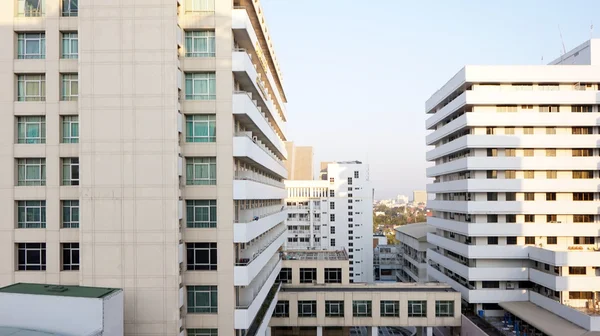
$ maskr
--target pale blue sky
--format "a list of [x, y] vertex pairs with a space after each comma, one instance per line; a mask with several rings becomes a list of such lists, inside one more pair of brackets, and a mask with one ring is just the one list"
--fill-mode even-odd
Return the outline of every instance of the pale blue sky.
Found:
[[[374, 185], [376, 198], [392, 197], [399, 193], [409, 195], [413, 189], [423, 189], [428, 181], [425, 176], [425, 124], [424, 101], [466, 64], [541, 64], [543, 58], [546, 63], [559, 56], [562, 49], [558, 26], [560, 26], [567, 51], [590, 38], [590, 25], [600, 12], [600, 1], [596, 0], [478, 0], [409, 0], [261, 0], [283, 74], [288, 102], [288, 138], [300, 145], [312, 145], [315, 149], [315, 162], [334, 160], [361, 160], [370, 164], [370, 175]], [[600, 19], [596, 19], [597, 32], [594, 36], [600, 37]]]

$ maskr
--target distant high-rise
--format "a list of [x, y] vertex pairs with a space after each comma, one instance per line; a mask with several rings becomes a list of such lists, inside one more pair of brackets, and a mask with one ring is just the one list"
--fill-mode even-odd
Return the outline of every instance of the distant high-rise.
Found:
[[294, 142], [289, 141], [285, 143], [286, 149], [288, 156], [285, 163], [288, 173], [288, 180], [314, 180], [313, 151], [313, 147], [309, 146], [295, 146]]
[[423, 190], [417, 190], [413, 191], [413, 201], [414, 205], [423, 204], [427, 205], [427, 192]]

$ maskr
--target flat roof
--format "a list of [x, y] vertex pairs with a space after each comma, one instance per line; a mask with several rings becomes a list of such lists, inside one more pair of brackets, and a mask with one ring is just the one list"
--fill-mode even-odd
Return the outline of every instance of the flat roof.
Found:
[[73, 286], [26, 283], [17, 283], [15, 284], [0, 288], [0, 293], [28, 294], [33, 295], [45, 295], [70, 297], [93, 298], [102, 298], [121, 289], [96, 287]]
[[435, 228], [431, 226], [427, 225], [426, 221], [421, 223], [408, 224], [396, 227], [395, 230], [399, 232], [414, 238], [420, 241], [426, 241], [427, 233], [431, 232], [435, 232]]
[[329, 250], [322, 251], [314, 250], [289, 250], [283, 253], [283, 260], [349, 260], [348, 256], [345, 250], [339, 250], [335, 251]]
[[0, 336], [66, 336], [62, 334], [60, 334], [40, 331], [34, 330], [26, 329], [11, 327], [4, 327], [0, 326]]
[[541, 331], [551, 336], [600, 336], [600, 332], [592, 332], [578, 326], [561, 317], [550, 312], [528, 301], [522, 302], [500, 302], [499, 305], [506, 310], [520, 318]]

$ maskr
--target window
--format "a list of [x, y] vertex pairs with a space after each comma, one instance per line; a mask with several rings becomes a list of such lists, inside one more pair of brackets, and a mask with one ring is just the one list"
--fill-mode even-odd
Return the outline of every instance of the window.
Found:
[[207, 142], [216, 142], [216, 115], [208, 115], [200, 114], [198, 115], [186, 115], [186, 142], [198, 142], [202, 143]]
[[46, 228], [46, 201], [18, 201], [17, 204], [18, 215], [17, 216], [17, 228]]
[[329, 182], [332, 183], [336, 182], [335, 181], [335, 180], [332, 176], [330, 179], [329, 177]]
[[62, 202], [62, 228], [79, 228], [79, 200], [66, 200]]
[[61, 74], [62, 79], [62, 83], [61, 100], [64, 101], [74, 101], [78, 100], [78, 74]]
[[528, 214], [524, 215], [525, 219], [525, 223], [534, 223], [535, 221], [535, 215], [531, 214]]
[[436, 314], [436, 317], [454, 317], [454, 301], [437, 301], [436, 299], [436, 306], [435, 310]]
[[353, 177], [348, 177], [347, 180], [348, 185], [352, 185], [352, 181], [353, 183], [352, 178]]
[[283, 283], [291, 283], [292, 281], [292, 269], [290, 268], [281, 268], [280, 272], [276, 281], [276, 282]]
[[335, 197], [335, 190], [329, 190], [329, 196], [331, 197]]
[[17, 243], [18, 263], [18, 271], [37, 271], [46, 270], [46, 243]]
[[497, 177], [497, 171], [495, 170], [488, 170], [487, 173], [487, 178], [490, 179], [496, 179]]
[[335, 221], [335, 214], [330, 214], [330, 220], [331, 222]]
[[499, 112], [517, 112], [517, 106], [511, 105], [499, 105], [497, 106], [496, 107], [496, 111]]
[[289, 317], [289, 301], [287, 300], [279, 300], [276, 304], [273, 314], [273, 317]]
[[486, 133], [487, 135], [491, 135], [495, 134], [495, 127], [486, 127]]
[[79, 243], [62, 243], [62, 271], [70, 271], [79, 270], [80, 256]]
[[516, 192], [509, 192], [505, 193], [505, 195], [506, 201], [516, 201]]
[[331, 226], [330, 229], [330, 234], [335, 234], [335, 226]]
[[547, 244], [552, 245], [556, 245], [557, 243], [557, 237], [546, 237], [546, 240]]
[[66, 59], [78, 59], [78, 32], [64, 32], [62, 35], [62, 51], [61, 58]]
[[546, 215], [546, 222], [549, 223], [556, 223], [557, 221], [557, 215], [555, 214], [548, 214], [550, 215]]
[[534, 149], [523, 149], [524, 156], [527, 157], [533, 157], [534, 155]]
[[353, 317], [371, 317], [372, 310], [371, 301], [363, 300], [354, 300], [352, 306], [353, 304]]
[[534, 179], [535, 175], [535, 172], [532, 170], [527, 170], [523, 172], [524, 174], [524, 178], [527, 179]]
[[215, 31], [185, 31], [185, 57], [215, 57]]
[[32, 116], [30, 117], [17, 117], [17, 143], [22, 144], [41, 144], [45, 143], [46, 137], [46, 131], [45, 116]]
[[592, 105], [573, 105], [575, 106], [571, 106], [571, 112], [580, 113], [588, 113], [592, 112]]
[[348, 193], [348, 197], [353, 197], [353, 194], [352, 193]]
[[593, 149], [572, 149], [572, 156], [575, 157], [588, 157], [593, 156]]
[[528, 135], [534, 134], [534, 130], [533, 127], [523, 127], [523, 134]]
[[516, 215], [514, 214], [507, 214], [506, 216], [505, 214], [505, 219], [506, 223], [516, 223]]
[[511, 135], [515, 134], [515, 127], [505, 127], [504, 129], [504, 133], [507, 135]]
[[529, 236], [527, 237], [525, 237], [525, 245], [535, 245], [535, 237]]
[[216, 100], [216, 80], [215, 73], [185, 73], [185, 88], [186, 92], [185, 94], [186, 100]]
[[592, 300], [594, 297], [594, 293], [592, 292], [569, 292], [569, 299], [581, 299]]
[[552, 193], [546, 193], [546, 201], [556, 201], [556, 193], [554, 192], [550, 192]]
[[79, 137], [79, 129], [78, 116], [61, 116], [62, 120], [62, 136], [61, 143], [78, 143]]
[[186, 12], [214, 12], [214, 6], [215, 0], [186, 0], [185, 4]]
[[487, 151], [487, 156], [490, 157], [494, 157], [498, 156], [498, 151], [499, 150], [495, 149], [488, 148]]
[[[331, 247], [335, 247], [336, 246], [336, 242], [334, 238], [331, 238], [330, 241], [330, 245]], [[350, 236], [349, 238], [351, 238]]]
[[554, 127], [548, 127], [544, 128], [546, 129], [546, 134], [548, 135], [552, 135], [556, 134], [556, 128]]
[[592, 171], [581, 170], [579, 171], [573, 171], [572, 174], [572, 178], [575, 179], [592, 179], [594, 176], [594, 172]]
[[354, 171], [354, 178], [359, 178], [359, 171]]
[[535, 193], [531, 192], [527, 192], [525, 193], [524, 194], [524, 200], [527, 201], [535, 201]]
[[45, 33], [18, 33], [17, 36], [17, 59], [45, 59]]
[[487, 195], [487, 200], [490, 201], [497, 201], [498, 199], [498, 193], [496, 192], [488, 192]]
[[557, 177], [557, 171], [553, 170], [549, 171], [546, 171], [546, 178], [549, 179], [556, 179]]
[[29, 74], [25, 75], [17, 75], [17, 101], [45, 101], [46, 87], [45, 78], [45, 74]]
[[45, 12], [45, 0], [17, 0], [18, 16], [31, 17], [39, 17], [44, 16]]
[[595, 243], [595, 237], [573, 237], [573, 244], [582, 245], [591, 245]]
[[382, 300], [381, 302], [380, 300], [380, 316], [383, 317], [399, 317], [399, 301], [386, 301]]
[[186, 226], [189, 228], [217, 228], [217, 207], [216, 200], [186, 200]]
[[482, 281], [482, 288], [484, 288], [489, 289], [500, 288], [500, 284], [499, 281]]
[[549, 157], [556, 157], [556, 149], [546, 149], [545, 152], [546, 152], [546, 156]]
[[190, 329], [186, 329], [187, 335], [188, 336], [218, 336], [218, 329], [195, 328], [194, 328]]
[[594, 221], [594, 215], [588, 214], [590, 215], [573, 215], [573, 222], [576, 223], [593, 223]]
[[417, 301], [413, 300], [409, 300], [408, 303], [408, 317], [426, 317], [427, 315], [427, 301], [423, 301], [421, 300]]
[[18, 186], [42, 186], [46, 184], [46, 174], [45, 159], [37, 158], [29, 158], [25, 159], [17, 159], [18, 180], [17, 183]]
[[187, 286], [187, 313], [218, 313], [218, 293], [217, 286]]
[[62, 158], [62, 185], [69, 186], [75, 186], [79, 185], [79, 158]]
[[315, 268], [300, 268], [300, 283], [312, 283], [316, 281], [317, 279], [317, 269]]
[[569, 275], [585, 275], [586, 273], [586, 267], [569, 267]]
[[340, 268], [326, 268], [324, 269], [325, 275], [325, 283], [341, 283], [342, 281], [342, 269]]
[[593, 128], [591, 127], [572, 127], [572, 134], [575, 135], [584, 135], [593, 134]]
[[594, 199], [594, 193], [586, 192], [578, 192], [572, 194], [573, 200], [574, 201], [593, 201]]
[[507, 245], [516, 245], [517, 243], [517, 237], [512, 236], [510, 237], [506, 237]]
[[298, 301], [298, 317], [316, 317], [317, 313], [316, 301]]
[[216, 157], [192, 157], [186, 159], [186, 181], [187, 185], [216, 185]]
[[344, 301], [325, 301], [325, 316], [328, 317], [344, 317]]
[[514, 149], [505, 149], [505, 156], [508, 157], [515, 157], [516, 155], [516, 150]]
[[487, 215], [487, 222], [490, 223], [497, 223], [498, 221], [498, 216], [496, 215]]
[[328, 204], [330, 205], [329, 208], [333, 210], [334, 208], [335, 210], [335, 203], [336, 202], [332, 201]]
[[539, 106], [539, 112], [542, 112], [555, 113], [559, 112], [559, 106]]
[[217, 243], [187, 243], [187, 270], [217, 270]]

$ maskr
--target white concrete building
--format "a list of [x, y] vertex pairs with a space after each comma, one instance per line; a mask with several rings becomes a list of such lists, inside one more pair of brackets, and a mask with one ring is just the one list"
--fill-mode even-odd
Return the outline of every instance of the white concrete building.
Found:
[[428, 221], [437, 231], [428, 235], [428, 241], [436, 247], [428, 251], [428, 275], [437, 280], [451, 284], [475, 310], [484, 310], [486, 315], [497, 314], [503, 302], [529, 301], [588, 330], [600, 330], [599, 304], [600, 270], [599, 234], [600, 230], [600, 177], [598, 169], [600, 161], [600, 40], [590, 40], [548, 65], [506, 66], [465, 66], [426, 102], [427, 129], [432, 131], [426, 138], [427, 144], [435, 147], [427, 152], [427, 160], [436, 164], [427, 169], [427, 176], [434, 178], [434, 183], [428, 185], [427, 192], [436, 195], [427, 205], [434, 211]]
[[435, 228], [425, 223], [416, 223], [400, 226], [395, 228], [396, 234], [396, 239], [399, 243], [400, 255], [399, 268], [396, 274], [396, 280], [403, 282], [428, 282], [427, 271], [427, 250], [434, 246], [427, 242], [427, 234], [431, 232], [435, 232]]
[[286, 249], [312, 249], [329, 250], [346, 249], [349, 255], [350, 269], [350, 280], [354, 282], [369, 282], [373, 281], [372, 211], [373, 189], [369, 178], [367, 165], [356, 161], [348, 162], [328, 163], [326, 173], [326, 180], [294, 181], [286, 181], [287, 197], [286, 201], [288, 213], [287, 222], [288, 233]]
[[386, 243], [379, 245], [374, 248], [373, 257], [374, 279], [376, 281], [396, 281], [397, 273], [401, 267], [401, 257], [402, 251], [400, 245], [391, 245]]
[[120, 0], [13, 0], [0, 2], [0, 164], [0, 286], [20, 282], [124, 288], [124, 335], [196, 335], [208, 333], [228, 336], [245, 334], [253, 326], [268, 323], [255, 318], [281, 267], [278, 251], [285, 241], [284, 179], [286, 99], [280, 70], [259, 0], [188, 0], [158, 1]]

